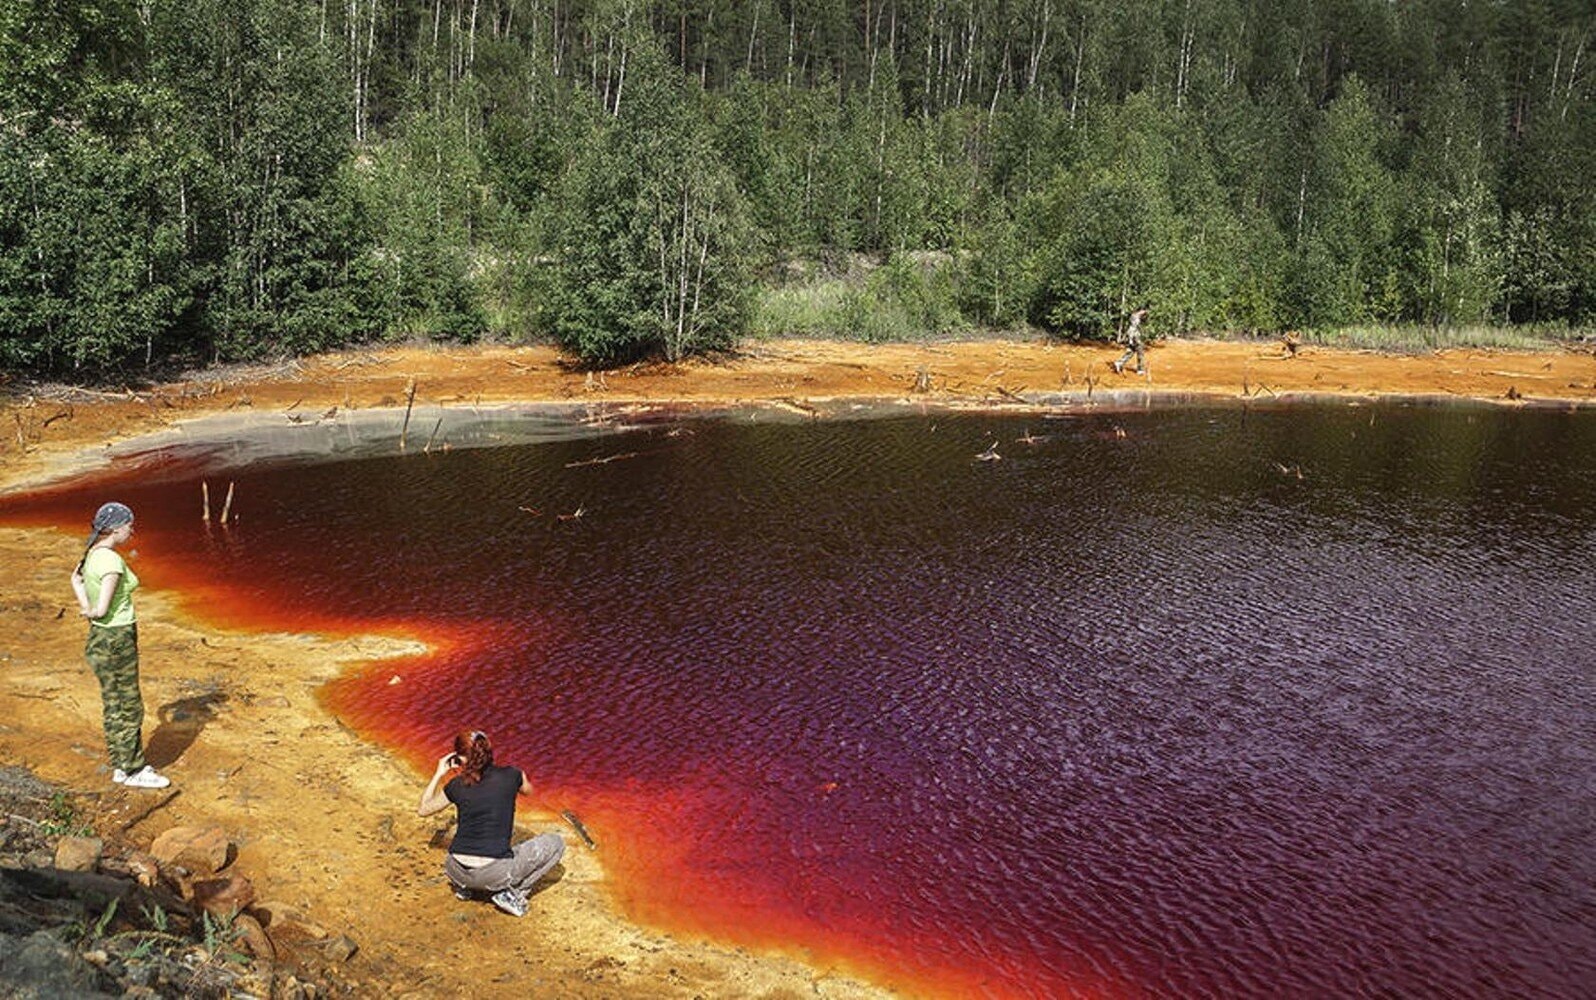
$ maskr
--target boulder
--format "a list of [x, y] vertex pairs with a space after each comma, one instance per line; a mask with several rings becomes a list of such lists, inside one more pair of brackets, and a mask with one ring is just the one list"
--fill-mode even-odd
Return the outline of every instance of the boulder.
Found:
[[236, 856], [237, 848], [219, 827], [204, 828], [179, 826], [170, 829], [159, 835], [151, 845], [149, 852], [163, 869], [174, 866], [182, 868], [195, 875], [206, 876], [214, 874], [227, 867]]
[[132, 851], [125, 860], [129, 875], [135, 879], [140, 885], [147, 888], [156, 884], [159, 878], [159, 863], [154, 856], [142, 851]]
[[240, 941], [248, 952], [261, 962], [272, 963], [276, 958], [276, 950], [261, 924], [248, 914], [239, 913], [233, 920], [232, 927], [238, 933]]
[[233, 873], [219, 878], [196, 880], [191, 883], [192, 897], [195, 905], [214, 916], [225, 920], [241, 912], [254, 901], [255, 891], [249, 879], [241, 874]]
[[341, 963], [348, 961], [358, 950], [358, 945], [348, 935], [339, 935], [325, 943], [322, 947], [323, 954], [332, 962]]
[[38, 931], [25, 939], [12, 943], [0, 956], [0, 988], [7, 997], [71, 997], [85, 999], [110, 996], [99, 991], [101, 980], [99, 972], [62, 941], [47, 931]]
[[80, 872], [90, 872], [95, 870], [100, 860], [103, 849], [103, 843], [99, 838], [91, 837], [63, 836], [57, 842], [54, 859], [54, 866], [60, 870]]
[[329, 933], [326, 929], [317, 924], [301, 910], [284, 902], [269, 900], [263, 900], [251, 907], [251, 914], [275, 935], [279, 930], [290, 931], [305, 939], [325, 939]]

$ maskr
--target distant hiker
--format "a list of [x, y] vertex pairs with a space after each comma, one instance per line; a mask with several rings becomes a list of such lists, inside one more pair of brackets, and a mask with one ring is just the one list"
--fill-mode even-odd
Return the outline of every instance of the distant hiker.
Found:
[[85, 657], [101, 686], [105, 738], [114, 782], [134, 788], [163, 788], [171, 783], [146, 763], [142, 748], [142, 725], [144, 710], [140, 689], [136, 618], [132, 596], [140, 582], [116, 548], [132, 538], [134, 515], [130, 508], [118, 502], [107, 502], [96, 511], [84, 556], [71, 574], [71, 584], [83, 617], [90, 621]]
[[1136, 374], [1146, 374], [1144, 349], [1141, 329], [1141, 325], [1148, 313], [1148, 307], [1144, 305], [1130, 315], [1128, 324], [1122, 336], [1122, 340], [1127, 345], [1124, 354], [1111, 365], [1116, 374], [1122, 373], [1125, 365], [1134, 354], [1137, 362]]
[[[459, 899], [470, 900], [486, 892], [495, 906], [514, 917], [525, 916], [530, 890], [560, 861], [566, 847], [560, 835], [546, 832], [511, 846], [518, 793], [531, 793], [531, 784], [523, 772], [511, 766], [494, 766], [492, 744], [482, 731], [463, 731], [454, 736], [453, 751], [440, 758], [434, 774], [421, 795], [417, 814], [428, 817], [452, 803], [457, 808], [458, 826], [443, 867]], [[459, 773], [440, 788], [445, 776], [456, 769]]]

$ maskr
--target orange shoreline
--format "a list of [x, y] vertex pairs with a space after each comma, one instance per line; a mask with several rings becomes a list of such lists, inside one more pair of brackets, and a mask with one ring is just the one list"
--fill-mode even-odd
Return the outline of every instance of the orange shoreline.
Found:
[[[421, 778], [407, 763], [351, 733], [323, 706], [318, 691], [349, 665], [420, 651], [415, 642], [379, 636], [261, 634], [202, 621], [204, 597], [151, 590], [141, 605], [148, 737], [177, 752], [167, 766], [183, 793], [125, 834], [142, 845], [173, 824], [219, 824], [240, 839], [240, 865], [256, 881], [262, 899], [284, 902], [348, 933], [362, 948], [341, 972], [361, 993], [422, 996], [819, 996], [845, 998], [924, 994], [937, 988], [855, 968], [819, 968], [814, 956], [750, 950], [631, 924], [620, 911], [600, 854], [572, 846], [562, 883], [534, 897], [530, 917], [518, 923], [453, 903], [438, 880], [434, 822], [413, 815]], [[350, 411], [405, 407], [414, 386], [414, 410], [558, 401], [598, 414], [651, 403], [770, 406], [807, 419], [826, 411], [825, 401], [903, 400], [956, 407], [1026, 408], [1054, 398], [1141, 404], [1168, 393], [1246, 400], [1327, 394], [1351, 398], [1393, 395], [1586, 408], [1596, 402], [1596, 356], [1578, 352], [1514, 353], [1470, 349], [1404, 356], [1305, 348], [1290, 353], [1277, 343], [1173, 341], [1152, 349], [1149, 380], [1111, 373], [1112, 347], [1008, 341], [875, 346], [805, 341], [755, 343], [726, 360], [643, 366], [592, 375], [574, 369], [548, 348], [394, 349], [324, 355], [283, 366], [201, 372], [181, 381], [120, 394], [49, 388], [0, 397], [8, 432], [0, 443], [0, 490], [93, 468], [107, 454], [149, 434], [191, 434], [200, 419], [236, 418], [237, 426], [266, 430], [348, 418]], [[0, 661], [7, 682], [0, 689], [0, 758], [82, 791], [102, 828], [115, 828], [147, 804], [109, 786], [101, 760], [98, 691], [81, 661], [81, 628], [58, 611], [71, 599], [64, 580], [81, 539], [74, 524], [59, 528], [0, 527]], [[524, 817], [527, 828], [558, 828], [556, 815], [533, 812]], [[410, 442], [424, 441], [432, 426], [412, 424]], [[207, 706], [199, 724], [180, 716], [195, 705]]]

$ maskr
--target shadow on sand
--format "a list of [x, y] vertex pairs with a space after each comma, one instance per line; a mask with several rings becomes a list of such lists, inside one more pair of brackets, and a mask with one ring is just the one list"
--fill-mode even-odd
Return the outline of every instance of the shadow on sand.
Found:
[[195, 741], [206, 725], [216, 717], [219, 707], [226, 702], [228, 696], [220, 691], [169, 702], [158, 709], [159, 725], [149, 739], [145, 752], [148, 763], [158, 769], [166, 768], [179, 759]]

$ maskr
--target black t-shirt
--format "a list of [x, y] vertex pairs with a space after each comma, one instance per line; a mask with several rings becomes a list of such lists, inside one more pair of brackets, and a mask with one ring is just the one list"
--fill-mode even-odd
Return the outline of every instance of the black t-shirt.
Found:
[[458, 814], [457, 830], [450, 847], [450, 853], [493, 858], [507, 858], [512, 856], [511, 845], [517, 793], [523, 781], [522, 772], [517, 768], [505, 766], [490, 766], [484, 771], [480, 781], [474, 785], [466, 785], [458, 775], [449, 781], [444, 788], [446, 797], [456, 806]]

